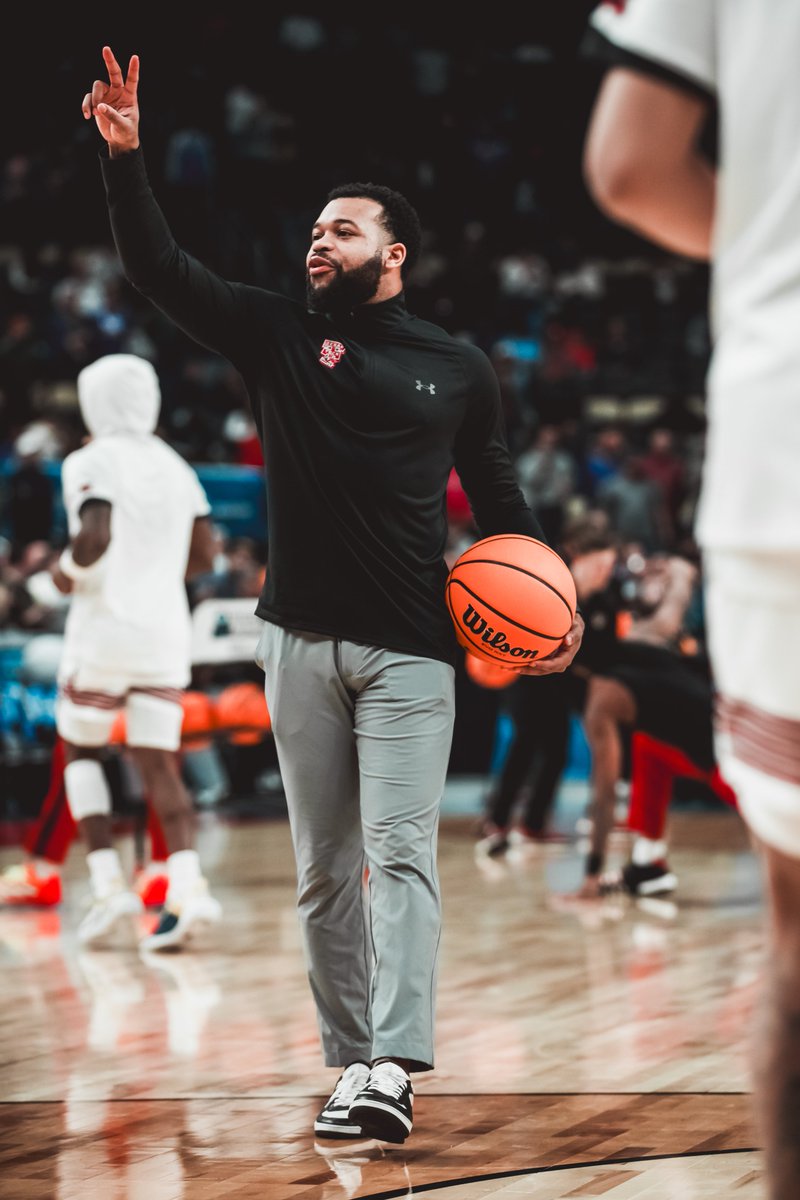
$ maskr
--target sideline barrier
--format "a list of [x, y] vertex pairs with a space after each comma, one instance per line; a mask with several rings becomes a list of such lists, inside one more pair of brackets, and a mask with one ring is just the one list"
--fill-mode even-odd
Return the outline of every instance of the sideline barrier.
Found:
[[[259, 468], [229, 464], [196, 464], [192, 464], [205, 490], [211, 507], [212, 518], [230, 537], [250, 537], [260, 541], [267, 541], [266, 494], [263, 471]], [[42, 470], [52, 485], [54, 504], [54, 518], [53, 541], [58, 544], [66, 539], [66, 521], [61, 493], [61, 462], [47, 459], [42, 464]], [[0, 462], [0, 513], [8, 509], [3, 502], [8, 478], [15, 472], [17, 465], [13, 458]], [[9, 531], [0, 525], [0, 532], [7, 536]]]

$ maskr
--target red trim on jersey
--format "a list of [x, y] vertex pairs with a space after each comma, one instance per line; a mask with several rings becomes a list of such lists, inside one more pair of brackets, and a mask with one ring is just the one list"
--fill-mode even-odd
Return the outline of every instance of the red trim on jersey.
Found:
[[723, 696], [718, 698], [716, 706], [716, 720], [718, 729], [730, 738], [734, 756], [742, 762], [772, 777], [800, 786], [800, 720], [775, 715], [740, 700], [732, 700]]

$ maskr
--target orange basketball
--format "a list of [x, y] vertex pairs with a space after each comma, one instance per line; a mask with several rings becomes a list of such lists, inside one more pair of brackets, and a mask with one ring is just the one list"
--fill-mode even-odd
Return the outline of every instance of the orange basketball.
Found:
[[221, 691], [216, 700], [216, 716], [218, 726], [234, 744], [245, 745], [255, 744], [262, 740], [272, 727], [263, 689], [255, 681], [246, 681], [241, 683], [229, 685]]
[[516, 671], [490, 661], [467, 650], [465, 657], [465, 668], [468, 675], [474, 682], [483, 687], [491, 689], [502, 689], [515, 682], [519, 677]]
[[483, 539], [470, 546], [454, 563], [447, 580], [446, 599], [459, 643], [473, 654], [492, 662], [521, 667], [554, 652], [572, 626], [577, 602], [574, 580], [565, 562], [555, 551], [536, 539], [524, 535], [504, 534]]
[[186, 690], [182, 697], [183, 716], [181, 737], [182, 743], [190, 749], [204, 749], [209, 747], [215, 723], [214, 705], [210, 696], [203, 692], [194, 690]]

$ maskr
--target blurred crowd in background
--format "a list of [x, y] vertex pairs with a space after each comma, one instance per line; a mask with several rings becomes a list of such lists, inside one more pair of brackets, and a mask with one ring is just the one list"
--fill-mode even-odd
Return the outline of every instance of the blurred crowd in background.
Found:
[[[69, 14], [69, 36], [59, 49], [59, 29], [51, 30], [52, 86], [31, 96], [24, 125], [9, 122], [0, 142], [0, 632], [59, 634], [65, 609], [43, 582], [48, 566], [67, 539], [58, 501], [58, 464], [84, 437], [77, 406], [76, 374], [100, 355], [121, 351], [143, 355], [155, 364], [163, 387], [161, 434], [192, 463], [252, 472], [263, 460], [241, 379], [229, 364], [189, 340], [124, 281], [111, 239], [97, 159], [100, 141], [93, 124], [80, 119], [80, 99], [101, 67], [100, 48], [107, 40], [124, 64], [132, 51], [141, 54], [142, 142], [153, 186], [179, 243], [224, 275], [302, 298], [308, 234], [330, 186], [369, 178], [401, 189], [418, 208], [424, 228], [424, 249], [406, 287], [409, 309], [488, 353], [499, 380], [510, 446], [522, 489], [554, 546], [567, 519], [593, 508], [604, 512], [630, 555], [696, 554], [691, 532], [704, 447], [704, 379], [709, 350], [706, 267], [667, 256], [608, 222], [586, 196], [580, 168], [582, 138], [601, 67], [580, 55], [588, 2], [564, 14], [533, 14], [526, 25], [474, 29], [429, 13], [423, 29], [392, 13], [354, 21], [271, 7], [266, 34], [255, 43], [238, 11], [209, 6], [178, 33], [165, 32], [152, 15], [137, 16], [137, 40], [114, 41], [114, 28]], [[254, 536], [218, 520], [219, 550], [213, 575], [193, 585], [192, 603], [207, 595], [257, 596], [268, 555], [266, 526]], [[451, 559], [477, 535], [456, 475], [450, 480]]]

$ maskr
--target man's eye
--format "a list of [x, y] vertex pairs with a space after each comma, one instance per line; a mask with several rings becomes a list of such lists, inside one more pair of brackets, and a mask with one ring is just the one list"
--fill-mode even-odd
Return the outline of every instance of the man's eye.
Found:
[[338, 234], [339, 237], [348, 237], [352, 236], [352, 232], [345, 229], [341, 229]]

